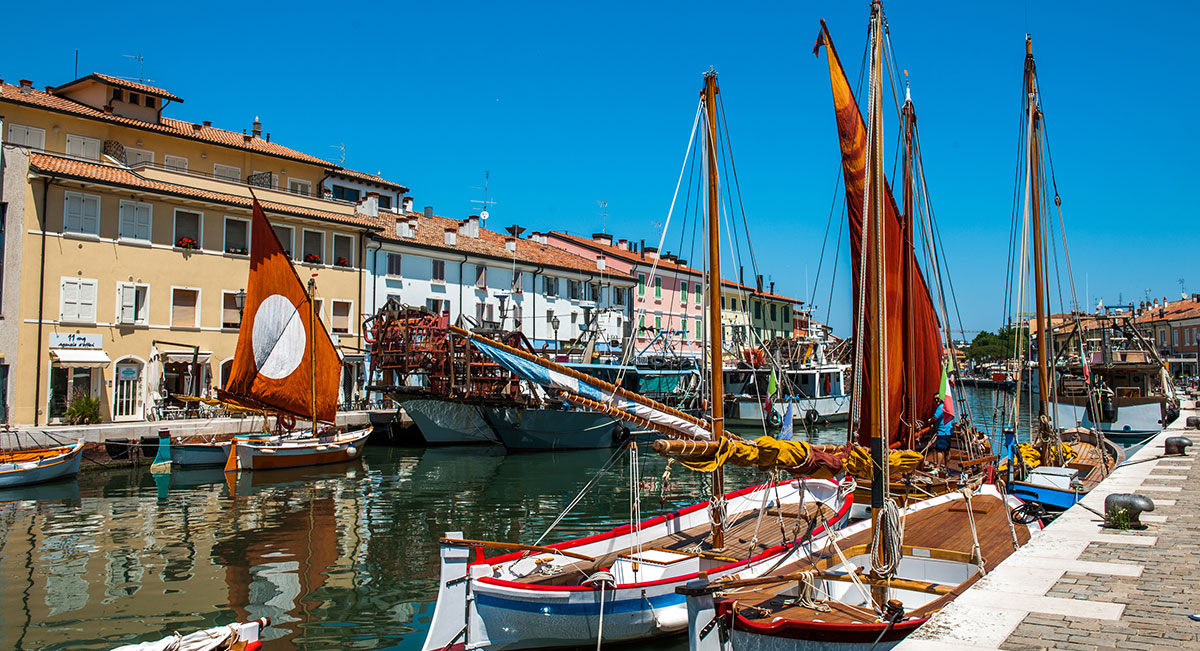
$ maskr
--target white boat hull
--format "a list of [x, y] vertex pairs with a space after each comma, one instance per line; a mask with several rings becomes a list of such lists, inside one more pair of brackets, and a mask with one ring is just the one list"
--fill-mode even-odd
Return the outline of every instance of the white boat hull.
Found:
[[1163, 407], [1159, 401], [1147, 401], [1136, 405], [1117, 399], [1118, 404], [1116, 421], [1096, 423], [1091, 419], [1085, 406], [1059, 402], [1051, 403], [1058, 427], [1069, 429], [1075, 427], [1087, 429], [1097, 429], [1106, 433], [1129, 434], [1144, 434], [1148, 436], [1162, 431]]
[[441, 445], [491, 443], [500, 442], [495, 433], [485, 420], [478, 405], [435, 399], [417, 398], [403, 401], [403, 408], [416, 425], [427, 445]]
[[[816, 398], [791, 398], [794, 429], [801, 429], [804, 423], [819, 424], [848, 420], [850, 405], [850, 395], [833, 395]], [[781, 427], [789, 401], [779, 401], [774, 403], [769, 414], [764, 412], [762, 402], [753, 398], [743, 396], [738, 398], [735, 413], [726, 415], [726, 423], [735, 426], [760, 426], [765, 420], [770, 427]]]
[[39, 484], [72, 477], [78, 474], [82, 459], [82, 449], [84, 444], [82, 439], [72, 446], [63, 446], [61, 454], [23, 463], [0, 463], [0, 489]]
[[[675, 588], [697, 577], [699, 571], [708, 571], [710, 577], [737, 575], [747, 577], [766, 572], [795, 547], [778, 547], [763, 551], [754, 558], [735, 563], [679, 553], [679, 560], [664, 564], [619, 557], [610, 568], [616, 584], [603, 589], [590, 585], [548, 586], [516, 581], [549, 563], [566, 571], [573, 559], [546, 553], [519, 553], [473, 562], [470, 549], [448, 545], [442, 547], [441, 588], [423, 651], [466, 649], [528, 649], [594, 645], [602, 632], [602, 641], [615, 643], [681, 633], [687, 628], [687, 607], [683, 596], [675, 593]], [[831, 525], [838, 528], [847, 518], [852, 497], [839, 493], [837, 483], [827, 480], [792, 481], [778, 486], [778, 499], [782, 505], [821, 502], [831, 505], [836, 514]], [[640, 524], [637, 534], [648, 541], [709, 522], [707, 502]], [[597, 558], [632, 547], [635, 535], [625, 527], [611, 532], [561, 544], [555, 547]], [[777, 494], [773, 488], [758, 486], [726, 496], [729, 518], [760, 509], [764, 490], [773, 503]], [[810, 544], [824, 544], [825, 533], [822, 527]], [[446, 537], [455, 538], [461, 535], [451, 531]]]
[[549, 450], [611, 448], [621, 440], [620, 431], [624, 426], [610, 416], [576, 409], [566, 410], [511, 407], [485, 407], [484, 411], [485, 417], [505, 446], [513, 450]]

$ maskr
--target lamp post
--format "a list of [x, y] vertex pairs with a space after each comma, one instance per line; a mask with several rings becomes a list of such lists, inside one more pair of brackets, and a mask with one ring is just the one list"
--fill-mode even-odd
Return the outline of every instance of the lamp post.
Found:
[[238, 291], [235, 295], [235, 305], [239, 314], [239, 325], [243, 314], [246, 296], [246, 292], [244, 288]]
[[556, 354], [560, 347], [559, 342], [559, 330], [561, 322], [558, 316], [553, 316], [551, 319], [550, 324], [554, 332], [555, 348]]

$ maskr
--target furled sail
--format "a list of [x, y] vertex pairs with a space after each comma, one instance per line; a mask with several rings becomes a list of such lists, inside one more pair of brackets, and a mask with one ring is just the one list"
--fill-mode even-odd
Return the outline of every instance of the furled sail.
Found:
[[[903, 441], [903, 423], [931, 419], [934, 407], [932, 396], [939, 390], [942, 349], [938, 318], [927, 286], [915, 257], [906, 255], [914, 243], [909, 242], [890, 188], [885, 186], [886, 204], [885, 243], [886, 257], [885, 268], [887, 292], [885, 298], [888, 404], [891, 439], [893, 443]], [[828, 48], [827, 56], [837, 125], [841, 147], [851, 248], [852, 270], [860, 268], [867, 138], [867, 128], [824, 22], [820, 21], [822, 28], [814, 49], [816, 55], [823, 44]], [[869, 400], [862, 402], [859, 435], [859, 442], [867, 446], [878, 416], [870, 412]], [[904, 323], [907, 318], [912, 327], [915, 359], [911, 360], [912, 377], [906, 377], [903, 338]], [[911, 264], [913, 293], [906, 296], [903, 280], [905, 264]], [[860, 288], [856, 271], [853, 276], [855, 318], [857, 324]], [[915, 396], [917, 401], [912, 414], [903, 414], [905, 394]], [[865, 366], [862, 371], [863, 388], [879, 380], [867, 377]], [[864, 356], [871, 355], [870, 346], [864, 344]], [[867, 314], [866, 324], [874, 323], [872, 315]]]
[[243, 406], [276, 410], [307, 419], [331, 422], [335, 420], [338, 389], [341, 366], [339, 355], [319, 318], [314, 319], [310, 297], [256, 199], [253, 204], [249, 277], [238, 341], [230, 375], [220, 397]]
[[703, 421], [667, 406], [611, 384], [583, 374], [566, 367], [458, 328], [452, 327], [452, 332], [469, 338], [475, 347], [519, 378], [544, 387], [556, 389], [568, 395], [568, 399], [585, 408], [644, 423], [661, 432], [682, 438], [707, 440], [713, 438], [708, 425]]

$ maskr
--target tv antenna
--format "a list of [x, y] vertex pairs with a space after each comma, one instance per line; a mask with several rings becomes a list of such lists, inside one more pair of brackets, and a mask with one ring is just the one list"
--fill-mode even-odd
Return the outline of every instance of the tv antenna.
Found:
[[1186, 298], [1187, 294], [1185, 284], [1185, 279], [1181, 277], [1176, 281], [1179, 283], [1181, 290], [1181, 297]]
[[138, 54], [132, 55], [127, 54], [122, 56], [126, 58], [134, 59], [138, 62], [139, 70], [137, 82], [153, 82], [154, 80], [144, 78], [144, 57], [139, 52]]
[[331, 147], [339, 150], [339, 165], [343, 167], [345, 162], [346, 156], [346, 147], [344, 143], [340, 143], [336, 145], [331, 145]]
[[483, 200], [477, 200], [473, 199], [469, 201], [474, 204], [480, 204], [481, 208], [479, 214], [480, 220], [485, 220], [489, 218], [488, 208], [497, 202], [489, 197], [489, 193], [490, 171], [485, 171], [485, 185], [482, 187], [474, 186], [473, 189], [483, 190]]
[[600, 210], [599, 215], [602, 219], [602, 232], [606, 232], [606, 226], [608, 214], [607, 208], [608, 204], [607, 200], [597, 200], [596, 202]]

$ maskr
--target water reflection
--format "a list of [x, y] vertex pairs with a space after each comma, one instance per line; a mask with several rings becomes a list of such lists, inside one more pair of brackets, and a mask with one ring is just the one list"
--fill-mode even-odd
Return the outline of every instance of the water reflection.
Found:
[[[171, 633], [266, 616], [274, 623], [265, 633], [269, 649], [419, 649], [431, 614], [438, 573], [438, 537], [453, 529], [467, 536], [533, 543], [611, 454], [611, 450], [506, 455], [501, 447], [471, 447], [432, 449], [366, 448], [362, 461], [351, 465], [240, 474], [230, 484], [220, 468], [176, 472], [158, 482], [146, 469], [126, 469], [82, 477], [77, 481], [0, 493], [0, 576], [0, 646], [7, 648], [108, 649], [121, 644], [158, 639]], [[628, 463], [623, 457], [546, 540], [562, 540], [627, 523], [631, 490]], [[674, 465], [664, 482], [665, 460], [642, 448], [642, 509], [646, 515], [692, 503], [705, 495], [707, 478]], [[736, 468], [728, 473], [727, 486], [738, 487], [763, 479], [755, 470]], [[844, 440], [844, 425], [834, 424], [808, 436], [819, 443]]]

